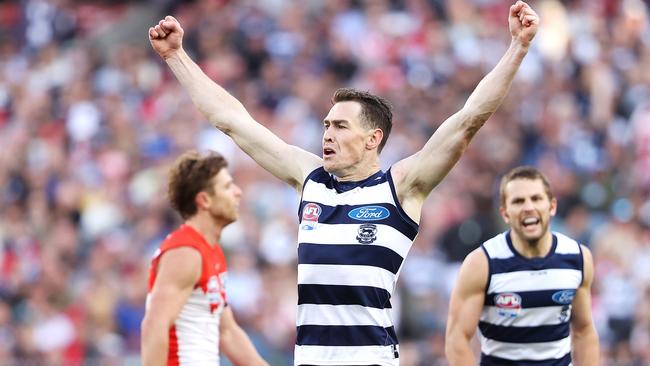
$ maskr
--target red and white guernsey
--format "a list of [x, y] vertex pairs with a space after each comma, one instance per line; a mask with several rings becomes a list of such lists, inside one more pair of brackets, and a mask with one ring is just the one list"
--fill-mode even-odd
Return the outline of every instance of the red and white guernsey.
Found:
[[169, 348], [167, 365], [219, 365], [219, 327], [221, 314], [226, 303], [225, 282], [227, 270], [224, 254], [219, 246], [211, 247], [199, 233], [189, 225], [183, 224], [180, 228], [170, 234], [156, 252], [152, 260], [149, 274], [147, 303], [148, 307], [151, 293], [156, 277], [158, 263], [162, 255], [168, 250], [175, 248], [186, 246], [194, 248], [200, 252], [202, 259], [202, 269], [201, 276], [169, 331]]

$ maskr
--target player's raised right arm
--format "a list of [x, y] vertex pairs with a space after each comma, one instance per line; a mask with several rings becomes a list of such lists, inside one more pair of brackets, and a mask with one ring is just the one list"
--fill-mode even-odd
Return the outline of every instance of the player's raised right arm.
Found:
[[322, 164], [321, 158], [297, 147], [286, 143], [265, 127], [254, 120], [242, 104], [224, 89], [209, 78], [187, 54], [182, 47], [183, 29], [175, 18], [168, 16], [153, 27], [149, 28], [149, 38], [153, 48], [166, 62], [174, 74], [187, 91], [198, 109], [202, 112], [213, 125], [231, 137], [239, 147], [259, 164], [274, 175], [299, 190], [307, 174], [317, 167]]

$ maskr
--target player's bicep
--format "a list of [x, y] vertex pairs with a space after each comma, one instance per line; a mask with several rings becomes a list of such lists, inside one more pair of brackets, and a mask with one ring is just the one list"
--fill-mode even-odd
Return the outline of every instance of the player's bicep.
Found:
[[191, 293], [201, 274], [201, 257], [198, 251], [189, 247], [182, 247], [169, 250], [163, 254], [158, 264], [156, 279], [147, 304], [147, 316], [169, 324], [177, 317], [182, 307]]
[[450, 298], [447, 334], [454, 333], [461, 334], [467, 339], [471, 338], [474, 334], [476, 330], [485, 300], [485, 294], [488, 272], [488, 267], [487, 258], [480, 247], [468, 255], [461, 267], [456, 283], [455, 287]]
[[583, 281], [581, 285], [577, 290], [572, 305], [571, 327], [577, 330], [591, 326], [593, 322], [591, 314], [591, 287], [593, 280], [593, 259], [591, 253], [588, 248], [582, 246], [583, 258]]
[[591, 326], [592, 322], [591, 311], [591, 296], [589, 290], [585, 288], [579, 288], [577, 291], [572, 304], [571, 321], [571, 327], [576, 331]]
[[254, 121], [246, 124], [249, 128], [241, 128], [228, 133], [239, 147], [262, 167], [279, 179], [287, 183], [300, 192], [304, 180], [308, 174], [322, 164], [322, 159], [314, 154], [298, 147], [287, 143], [265, 127]]
[[434, 187], [438, 185], [458, 161], [476, 132], [463, 119], [464, 114], [460, 111], [448, 118], [431, 136], [422, 149], [415, 154], [395, 164], [398, 168], [404, 172], [402, 181], [396, 183], [398, 187], [398, 193], [419, 197], [422, 201], [427, 197]]

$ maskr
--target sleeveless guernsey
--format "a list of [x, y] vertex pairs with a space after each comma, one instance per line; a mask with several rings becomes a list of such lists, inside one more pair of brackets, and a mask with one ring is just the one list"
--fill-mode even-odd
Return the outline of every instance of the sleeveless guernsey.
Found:
[[305, 181], [299, 210], [298, 259], [298, 292], [297, 337], [295, 351], [295, 365], [378, 365], [395, 366], [399, 364], [399, 348], [391, 314], [390, 300], [404, 260], [418, 232], [418, 225], [408, 217], [399, 204], [390, 172], [379, 172], [360, 182], [339, 182], [321, 167], [312, 172]]
[[148, 305], [151, 291], [155, 282], [158, 263], [162, 255], [168, 250], [184, 246], [189, 246], [200, 252], [202, 259], [202, 271], [201, 276], [170, 330], [169, 335], [168, 365], [219, 365], [219, 331], [220, 317], [226, 302], [225, 283], [227, 269], [224, 254], [219, 246], [211, 247], [200, 234], [189, 225], [185, 224], [169, 235], [155, 254], [150, 267], [147, 300]]
[[481, 342], [481, 366], [506, 365], [565, 366], [571, 364], [571, 356], [570, 319], [573, 299], [583, 280], [583, 259], [580, 245], [573, 240], [559, 233], [553, 233], [553, 240], [551, 249], [545, 257], [535, 258], [527, 258], [520, 255], [513, 247], [509, 232], [505, 232], [485, 242], [482, 246], [489, 260], [489, 277], [484, 306], [479, 323], [479, 338]]

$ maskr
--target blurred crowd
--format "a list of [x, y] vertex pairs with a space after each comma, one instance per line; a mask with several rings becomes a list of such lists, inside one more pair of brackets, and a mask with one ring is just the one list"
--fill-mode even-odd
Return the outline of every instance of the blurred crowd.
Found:
[[[231, 171], [244, 192], [241, 219], [227, 229], [222, 241], [229, 260], [228, 302], [262, 354], [273, 366], [291, 365], [295, 338], [297, 193], [261, 169], [222, 134], [208, 124], [147, 42], [147, 28], [167, 13], [177, 16], [185, 30], [184, 46], [207, 74], [241, 100], [252, 115], [286, 141], [321, 155], [322, 124], [334, 89], [349, 85], [382, 95], [394, 104], [394, 130], [382, 154], [383, 168], [418, 150], [441, 123], [460, 108], [481, 77], [493, 67], [508, 46], [507, 0], [281, 0], [111, 1], [25, 0], [0, 2], [0, 365], [139, 365], [139, 334], [146, 293], [146, 278], [149, 259], [166, 234], [180, 223], [165, 197], [167, 170], [174, 158], [188, 149], [217, 150], [228, 158]], [[648, 0], [530, 0], [542, 19], [541, 27], [506, 101], [478, 134], [465, 155], [425, 204], [419, 235], [403, 269], [393, 301], [404, 366], [444, 365], [444, 333], [449, 295], [460, 262], [469, 251], [505, 228], [498, 212], [498, 179], [507, 169], [520, 164], [535, 164], [549, 177], [560, 206], [552, 227], [587, 244], [594, 253], [596, 276], [593, 292], [593, 309], [605, 365], [650, 365], [650, 29]]]

